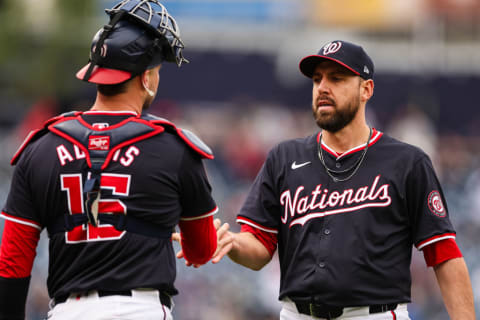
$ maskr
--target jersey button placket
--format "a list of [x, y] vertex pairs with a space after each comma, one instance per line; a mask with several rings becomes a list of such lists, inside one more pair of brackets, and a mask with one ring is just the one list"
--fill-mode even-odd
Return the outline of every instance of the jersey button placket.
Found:
[[329, 235], [331, 233], [330, 229], [325, 229], [324, 232], [325, 235]]
[[317, 265], [321, 268], [325, 268], [326, 265], [325, 262], [321, 262]]

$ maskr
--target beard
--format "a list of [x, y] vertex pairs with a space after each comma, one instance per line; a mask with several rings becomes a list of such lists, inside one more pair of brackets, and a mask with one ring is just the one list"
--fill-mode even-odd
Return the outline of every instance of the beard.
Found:
[[338, 108], [336, 104], [332, 99], [327, 99], [331, 102], [334, 109], [333, 113], [329, 111], [322, 111], [320, 108], [315, 106], [315, 101], [312, 103], [313, 115], [316, 122], [318, 126], [322, 129], [330, 132], [335, 133], [339, 131], [349, 124], [355, 117], [359, 109], [360, 105], [360, 99], [359, 95], [340, 108]]

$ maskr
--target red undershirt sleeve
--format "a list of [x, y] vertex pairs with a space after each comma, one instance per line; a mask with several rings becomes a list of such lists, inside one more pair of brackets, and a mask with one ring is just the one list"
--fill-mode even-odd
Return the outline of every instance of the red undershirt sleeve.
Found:
[[269, 232], [264, 231], [246, 224], [242, 224], [241, 227], [241, 232], [247, 232], [251, 233], [263, 244], [270, 254], [272, 257], [277, 247], [277, 234]]
[[21, 320], [25, 318], [25, 306], [33, 263], [40, 234], [40, 229], [27, 225], [15, 222], [9, 220], [5, 220], [0, 251], [0, 320]]
[[215, 252], [217, 247], [217, 237], [212, 215], [209, 216], [192, 220], [180, 220], [179, 224], [181, 237], [181, 244], [185, 259], [189, 262], [195, 264], [204, 264], [209, 261]]
[[36, 249], [40, 235], [40, 230], [31, 226], [15, 222], [9, 220], [5, 220], [0, 251], [0, 276], [7, 278], [22, 278], [30, 276], [35, 256], [36, 256]]
[[424, 254], [424, 258], [428, 267], [432, 267], [451, 259], [462, 257], [462, 254], [456, 243], [454, 239], [448, 238], [450, 239], [445, 239], [431, 244], [423, 248], [422, 250]]

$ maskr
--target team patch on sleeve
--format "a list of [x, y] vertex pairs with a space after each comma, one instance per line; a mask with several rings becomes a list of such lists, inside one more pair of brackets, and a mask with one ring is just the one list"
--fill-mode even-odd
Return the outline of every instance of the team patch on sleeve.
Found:
[[431, 212], [437, 216], [442, 218], [446, 216], [446, 210], [441, 197], [440, 193], [436, 190], [435, 190], [431, 192], [430, 193], [427, 200], [428, 202], [428, 207]]

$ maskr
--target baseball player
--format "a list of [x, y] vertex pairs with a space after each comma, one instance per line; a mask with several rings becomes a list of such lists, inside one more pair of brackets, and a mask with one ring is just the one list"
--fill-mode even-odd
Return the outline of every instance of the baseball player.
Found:
[[212, 216], [217, 210], [201, 159], [213, 159], [212, 151], [192, 133], [177, 127], [167, 120], [143, 112], [155, 98], [159, 80], [159, 70], [163, 62], [173, 62], [179, 66], [186, 61], [182, 56], [183, 44], [176, 21], [157, 0], [124, 0], [107, 11], [111, 21], [94, 36], [89, 63], [76, 74], [78, 78], [98, 85], [96, 101], [90, 111], [66, 113], [47, 121], [44, 127], [31, 133], [11, 161], [16, 165], [9, 195], [1, 215], [5, 220], [0, 256], [0, 319], [23, 319], [31, 270], [40, 231], [46, 227], [49, 237], [49, 270], [47, 284], [51, 302], [48, 319], [171, 319], [172, 297], [177, 293], [174, 284], [176, 273], [175, 258], [171, 240], [172, 230], [179, 224], [183, 249], [187, 261], [201, 265], [211, 258], [217, 246], [216, 232]]
[[428, 156], [418, 148], [398, 141], [367, 124], [365, 118], [365, 107], [374, 90], [374, 63], [360, 46], [344, 41], [333, 41], [323, 46], [318, 54], [305, 57], [300, 62], [300, 72], [313, 80], [312, 105], [314, 119], [322, 131], [305, 138], [282, 142], [271, 150], [249, 193], [237, 219], [242, 226], [240, 233], [231, 233], [227, 223], [218, 229], [219, 245], [212, 262], [217, 263], [226, 253], [235, 262], [258, 271], [268, 263], [278, 245], [281, 274], [279, 298], [282, 304], [280, 319], [409, 319], [406, 305], [410, 300], [411, 275], [410, 269], [412, 245], [423, 251], [426, 264], [433, 267], [449, 314], [452, 319], [474, 319], [473, 295], [467, 268], [455, 240], [455, 231], [451, 224], [443, 193]]

